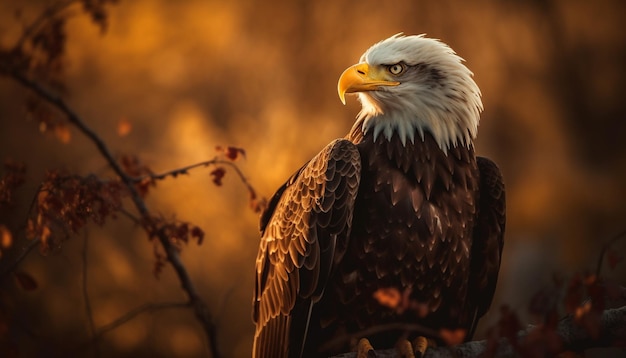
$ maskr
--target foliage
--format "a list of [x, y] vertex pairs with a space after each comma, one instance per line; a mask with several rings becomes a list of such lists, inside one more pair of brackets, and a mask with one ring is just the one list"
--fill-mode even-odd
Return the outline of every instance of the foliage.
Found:
[[[69, 92], [63, 81], [64, 59], [67, 38], [66, 23], [70, 17], [85, 14], [105, 33], [108, 22], [108, 7], [116, 0], [75, 0], [54, 2], [46, 7], [39, 16], [25, 26], [22, 35], [12, 47], [0, 49], [0, 75], [12, 79], [18, 84], [32, 91], [33, 95], [25, 103], [28, 117], [36, 121], [41, 132], [52, 133], [63, 143], [71, 143], [71, 127], [75, 128], [92, 142], [115, 175], [106, 177], [94, 174], [83, 175], [60, 169], [49, 169], [36, 190], [25, 229], [25, 236], [45, 254], [61, 247], [64, 241], [76, 236], [90, 223], [102, 226], [108, 221], [117, 220], [120, 215], [129, 218], [143, 229], [152, 244], [155, 258], [154, 274], [159, 275], [167, 264], [172, 264], [189, 302], [157, 305], [145, 305], [145, 309], [133, 310], [115, 322], [121, 324], [144, 311], [185, 306], [193, 310], [206, 335], [210, 352], [215, 357], [219, 356], [213, 319], [203, 300], [198, 294], [178, 253], [192, 241], [201, 246], [206, 234], [201, 227], [185, 221], [151, 212], [144, 200], [154, 190], [159, 180], [177, 177], [199, 167], [213, 167], [210, 175], [215, 186], [221, 186], [228, 166], [234, 170], [250, 195], [251, 207], [256, 211], [262, 210], [265, 200], [257, 198], [256, 192], [234, 162], [245, 155], [244, 149], [230, 146], [217, 146], [215, 158], [157, 175], [134, 154], [125, 154], [114, 158], [104, 141], [59, 95]], [[16, 191], [26, 178], [26, 165], [7, 161], [0, 179], [0, 209], [11, 206], [15, 200]], [[27, 291], [37, 289], [38, 284], [30, 274], [15, 270], [27, 252], [11, 264], [3, 276], [12, 273], [20, 286]], [[10, 228], [0, 222], [0, 253], [11, 247], [14, 234]], [[129, 120], [118, 123], [118, 135], [125, 136], [133, 129]], [[85, 293], [90, 321], [93, 325], [87, 297]], [[18, 11], [15, 16], [21, 20], [22, 14]], [[115, 329], [114, 325], [102, 329]]]

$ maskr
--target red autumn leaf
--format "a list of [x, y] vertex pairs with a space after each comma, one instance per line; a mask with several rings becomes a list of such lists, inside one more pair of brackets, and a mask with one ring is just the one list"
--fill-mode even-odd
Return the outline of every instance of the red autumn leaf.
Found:
[[245, 159], [246, 154], [244, 149], [242, 148], [231, 146], [223, 147], [219, 145], [215, 147], [215, 151], [223, 153], [226, 158], [232, 161], [235, 161], [240, 155], [244, 157]]
[[227, 147], [225, 152], [225, 156], [232, 161], [236, 160], [239, 156], [240, 155], [244, 157], [245, 159], [245, 150], [241, 148], [229, 146], [230, 147]]
[[42, 245], [47, 245], [50, 237], [51, 237], [52, 233], [50, 227], [47, 225], [45, 225], [41, 227], [41, 231], [40, 238]]
[[222, 185], [222, 180], [225, 174], [225, 170], [221, 167], [219, 167], [215, 169], [209, 174], [214, 178], [212, 179], [215, 185], [220, 186]]
[[465, 329], [456, 329], [454, 330], [442, 329], [438, 332], [441, 338], [447, 345], [452, 346], [458, 345], [462, 343], [465, 339], [467, 332]]
[[392, 287], [388, 288], [381, 288], [374, 292], [373, 296], [381, 305], [386, 307], [396, 309], [401, 303], [402, 299], [402, 295], [400, 291], [395, 288]]
[[14, 190], [25, 182], [25, 176], [26, 168], [24, 164], [14, 162], [7, 160], [4, 164], [4, 172], [2, 176], [0, 176], [0, 207], [5, 206], [11, 206], [13, 203]]
[[30, 275], [24, 272], [16, 272], [14, 275], [18, 283], [21, 287], [23, 289], [27, 291], [32, 291], [38, 288], [38, 286], [34, 278]]
[[196, 238], [197, 240], [198, 245], [201, 245], [203, 241], [205, 233], [204, 232], [202, 229], [196, 226], [194, 226], [191, 231], [191, 236]]
[[8, 248], [12, 245], [13, 239], [12, 235], [10, 231], [6, 226], [2, 225], [0, 225], [0, 248], [4, 249]]
[[586, 301], [585, 303], [577, 307], [577, 308], [574, 313], [574, 318], [578, 321], [580, 321], [585, 315], [591, 311], [592, 305], [591, 301]]
[[182, 223], [175, 227], [176, 231], [174, 234], [176, 238], [177, 238], [187, 243], [189, 231], [189, 225], [186, 223]]
[[71, 133], [69, 127], [63, 124], [58, 124], [54, 126], [54, 131], [55, 135], [63, 144], [67, 144], [70, 142], [71, 138]]

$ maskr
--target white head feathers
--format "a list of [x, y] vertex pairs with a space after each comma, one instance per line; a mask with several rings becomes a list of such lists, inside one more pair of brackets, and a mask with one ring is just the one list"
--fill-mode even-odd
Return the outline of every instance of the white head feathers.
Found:
[[401, 83], [396, 86], [384, 87], [379, 90], [358, 93], [362, 108], [357, 118], [363, 120], [362, 128], [363, 132], [373, 131], [375, 140], [382, 133], [388, 140], [395, 130], [404, 145], [407, 140], [415, 142], [415, 132], [419, 132], [423, 141], [425, 132], [431, 133], [441, 149], [445, 151], [460, 144], [470, 146], [477, 133], [482, 106], [480, 90], [472, 78], [473, 74], [463, 63], [463, 59], [457, 55], [450, 47], [436, 39], [425, 38], [424, 35], [408, 36], [397, 34], [372, 46], [361, 56], [361, 62], [365, 62], [372, 66], [387, 66], [400, 63], [406, 66], [406, 70], [396, 78]]

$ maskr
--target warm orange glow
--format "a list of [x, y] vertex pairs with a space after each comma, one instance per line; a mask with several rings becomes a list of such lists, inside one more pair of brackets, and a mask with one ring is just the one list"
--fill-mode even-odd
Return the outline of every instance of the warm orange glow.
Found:
[[[525, 299], [535, 288], [518, 284], [515, 270], [506, 264], [515, 258], [514, 243], [538, 242], [544, 256], [565, 270], [590, 268], [596, 260], [601, 242], [624, 227], [626, 192], [626, 127], [623, 94], [626, 33], [623, 29], [626, 2], [552, 2], [550, 7], [537, 6], [538, 2], [481, 1], [481, 5], [450, 0], [434, 2], [399, 1], [388, 7], [372, 0], [350, 4], [342, 2], [244, 1], [123, 1], [111, 8], [108, 31], [103, 36], [85, 15], [69, 21], [66, 73], [69, 103], [108, 142], [116, 154], [135, 153], [156, 173], [213, 158], [216, 145], [242, 147], [247, 155], [236, 162], [260, 194], [267, 197], [328, 142], [346, 134], [360, 108], [355, 100], [342, 107], [336, 93], [339, 76], [372, 44], [398, 32], [427, 35], [445, 41], [465, 59], [483, 93], [484, 111], [476, 144], [477, 153], [491, 157], [501, 166], [507, 186], [508, 218], [504, 260], [495, 304]], [[220, 347], [225, 357], [249, 357], [253, 327], [250, 317], [254, 262], [258, 245], [258, 216], [248, 209], [248, 193], [228, 167], [220, 188], [213, 185], [209, 168], [157, 183], [147, 200], [156, 213], [195, 223], [207, 233], [202, 246], [190, 242], [181, 255], [217, 321]], [[118, 221], [88, 228], [88, 287], [95, 323], [99, 328], [145, 302], [184, 301], [180, 285], [168, 266], [158, 281], [152, 276], [153, 248], [140, 228], [120, 214]], [[83, 234], [66, 241], [60, 251], [44, 258], [33, 251], [21, 267], [36, 279], [39, 288], [11, 302], [11, 309], [22, 313], [32, 331], [69, 350], [89, 340], [81, 282]], [[12, 220], [23, 220], [34, 190], [45, 168], [66, 168], [79, 173], [107, 173], [97, 151], [74, 130], [40, 134], [36, 122], [24, 120], [24, 91], [6, 79], [0, 80], [0, 158], [26, 162], [31, 182]], [[190, 311], [177, 309], [145, 314], [100, 339], [103, 356], [129, 355], [198, 356], [204, 353], [204, 337]], [[0, 44], [9, 44], [19, 36], [22, 22], [33, 18], [40, 2], [0, 2]], [[14, 3], [24, 6], [23, 21], [14, 20]], [[11, 240], [1, 231], [4, 260], [4, 245]], [[550, 271], [532, 282], [552, 277]], [[454, 342], [461, 332], [450, 332]]]

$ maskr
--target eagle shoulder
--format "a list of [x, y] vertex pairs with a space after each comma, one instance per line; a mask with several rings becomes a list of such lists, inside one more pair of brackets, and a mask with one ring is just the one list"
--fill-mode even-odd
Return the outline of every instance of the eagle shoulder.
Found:
[[253, 319], [256, 324], [254, 347], [254, 356], [273, 356], [278, 357], [301, 350], [308, 324], [308, 315], [313, 303], [320, 299], [331, 271], [345, 251], [351, 227], [354, 205], [360, 181], [361, 161], [357, 147], [348, 140], [338, 139], [328, 145], [288, 180], [277, 192], [271, 200], [268, 208], [261, 218], [262, 237], [256, 262], [256, 281], [253, 306]]

